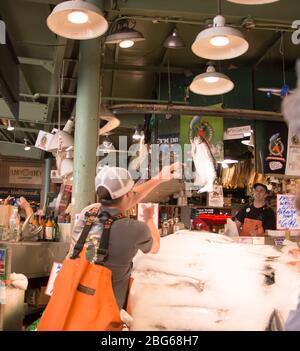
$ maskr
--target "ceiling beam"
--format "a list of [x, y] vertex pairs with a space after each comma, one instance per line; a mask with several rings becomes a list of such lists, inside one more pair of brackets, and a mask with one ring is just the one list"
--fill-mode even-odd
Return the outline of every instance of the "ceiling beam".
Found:
[[281, 113], [270, 112], [266, 111], [261, 111], [241, 109], [220, 109], [198, 106], [175, 105], [165, 104], [120, 104], [111, 106], [112, 111], [117, 114], [138, 114], [147, 113], [162, 114], [169, 113], [174, 114], [197, 115], [220, 117], [226, 118], [237, 119], [257, 120], [276, 121], [284, 121]]
[[260, 63], [264, 60], [265, 56], [276, 46], [281, 38], [282, 34], [281, 32], [277, 33], [276, 33], [272, 39], [268, 44], [257, 56], [253, 65], [253, 68], [256, 69]]
[[[50, 85], [48, 90], [50, 95], [51, 94], [55, 94], [57, 93], [59, 84], [62, 66], [67, 44], [67, 39], [62, 37], [58, 37], [57, 42], [57, 46], [56, 51], [54, 57], [54, 64], [53, 73], [51, 77]], [[52, 119], [55, 103], [55, 98], [51, 97], [49, 97], [47, 103], [48, 107], [47, 120], [49, 123]]]
[[22, 0], [25, 2], [37, 3], [40, 4], [55, 5], [59, 4], [62, 1], [60, 0]]
[[[164, 66], [157, 66], [145, 65], [147, 66], [135, 65], [115, 64], [105, 64], [104, 66], [104, 70], [108, 71], [112, 70], [129, 71], [146, 72], [161, 73], [166, 73], [168, 72], [168, 68]], [[186, 68], [182, 67], [170, 67], [170, 73], [179, 74], [184, 74]], [[198, 67], [195, 71], [199, 72], [202, 70]], [[191, 70], [190, 67], [189, 70]]]
[[[21, 101], [20, 104], [19, 121], [25, 121], [41, 122], [41, 123], [46, 120], [47, 114], [48, 109], [46, 104], [39, 103], [35, 102], [27, 102]], [[15, 120], [15, 119], [10, 110], [7, 104], [4, 99], [0, 99], [0, 118], [10, 119]]]
[[33, 58], [25, 57], [20, 57], [19, 55], [18, 59], [21, 64], [31, 65], [40, 66], [42, 67], [52, 74], [54, 73], [54, 65], [53, 61], [49, 60]]
[[[40, 133], [38, 129], [27, 128], [19, 127], [15, 127], [15, 131], [26, 132], [36, 134]], [[7, 127], [3, 125], [0, 125], [0, 131], [8, 129], [7, 128]]]

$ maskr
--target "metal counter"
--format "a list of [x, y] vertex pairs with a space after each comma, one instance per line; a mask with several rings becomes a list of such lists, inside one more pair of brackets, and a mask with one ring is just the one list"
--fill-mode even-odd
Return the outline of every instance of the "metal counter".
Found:
[[69, 243], [61, 242], [14, 242], [0, 241], [0, 245], [8, 247], [10, 252], [10, 265], [8, 268], [9, 272], [22, 273], [28, 278], [35, 278], [49, 275], [53, 262], [63, 262], [64, 259], [69, 249]]

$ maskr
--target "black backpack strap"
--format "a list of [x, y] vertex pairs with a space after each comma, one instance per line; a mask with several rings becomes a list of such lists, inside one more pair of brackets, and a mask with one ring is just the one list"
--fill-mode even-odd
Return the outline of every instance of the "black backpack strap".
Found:
[[103, 229], [102, 236], [100, 242], [100, 244], [97, 250], [97, 255], [96, 253], [97, 258], [94, 263], [100, 265], [104, 263], [108, 258], [108, 252], [110, 233], [111, 227], [113, 223], [117, 220], [125, 217], [124, 215], [120, 214], [116, 215], [112, 217], [108, 212], [102, 212], [100, 216], [104, 215], [105, 216], [102, 220], [100, 217], [100, 221], [101, 221], [103, 225]]
[[100, 208], [95, 207], [85, 213], [86, 222], [81, 234], [75, 245], [72, 256], [69, 258], [74, 259], [75, 259], [79, 257], [79, 255], [82, 250], [88, 235], [93, 224], [95, 220], [98, 216], [100, 211]]

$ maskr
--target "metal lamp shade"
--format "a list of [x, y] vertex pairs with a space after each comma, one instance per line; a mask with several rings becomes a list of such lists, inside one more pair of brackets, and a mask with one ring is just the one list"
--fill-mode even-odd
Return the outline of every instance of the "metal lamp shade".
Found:
[[[230, 91], [234, 88], [234, 84], [229, 77], [221, 73], [215, 72], [210, 73], [204, 73], [199, 75], [194, 78], [189, 88], [193, 93], [197, 94], [210, 96], [224, 94]], [[203, 78], [211, 78], [211, 77], [219, 79], [215, 82], [208, 82]]]
[[[98, 7], [90, 3], [80, 0], [75, 0], [73, 1], [66, 1], [59, 4], [55, 7], [47, 19], [47, 24], [50, 30], [56, 34], [69, 39], [76, 39], [81, 40], [90, 39], [98, 37], [102, 35], [106, 32], [108, 28], [108, 24], [101, 11]], [[89, 17], [85, 23], [74, 23], [70, 21], [68, 16], [74, 11], [78, 11], [83, 13]]]
[[108, 35], [105, 41], [105, 44], [118, 44], [123, 41], [129, 40], [135, 42], [141, 41], [145, 40], [144, 36], [139, 32], [133, 29], [127, 28], [123, 29], [125, 30], [121, 30], [114, 33]]
[[[231, 59], [239, 56], [243, 54], [248, 50], [249, 46], [247, 41], [241, 32], [233, 28], [224, 26], [216, 26], [204, 30], [199, 33], [196, 38], [192, 46], [192, 50], [194, 54], [200, 57], [208, 59], [217, 60], [222, 60]], [[216, 46], [211, 43], [211, 40], [216, 37], [224, 37], [228, 40], [228, 44], [223, 46]]]
[[176, 28], [175, 28], [171, 34], [165, 39], [164, 44], [163, 44], [165, 48], [176, 49], [181, 49], [186, 47], [186, 46], [183, 40], [178, 34], [178, 32]]
[[249, 5], [255, 5], [266, 4], [273, 3], [278, 1], [280, 0], [226, 0], [233, 3]]

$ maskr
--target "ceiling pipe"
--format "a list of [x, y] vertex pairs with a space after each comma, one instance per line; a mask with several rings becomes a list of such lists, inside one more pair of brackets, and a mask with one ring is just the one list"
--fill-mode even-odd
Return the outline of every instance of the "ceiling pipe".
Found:
[[[169, 102], [168, 100], [145, 99], [134, 98], [114, 97], [103, 97], [100, 99], [107, 101], [118, 101], [131, 102], [152, 103], [165, 104]], [[18, 94], [22, 97], [33, 98], [36, 100], [42, 97], [52, 97], [57, 98], [60, 96], [57, 94], [48, 94], [40, 93], [42, 94], [37, 93], [33, 95], [20, 93], [22, 94]], [[65, 98], [76, 99], [78, 95], [74, 95], [68, 94], [66, 95], [61, 95], [61, 98]], [[182, 104], [180, 105], [188, 104], [188, 102], [180, 101], [172, 101], [173, 104]]]
[[174, 105], [166, 104], [120, 104], [111, 106], [110, 109], [116, 114], [142, 114], [147, 113], [164, 114], [168, 113], [173, 114], [196, 115], [212, 116], [216, 117], [231, 118], [253, 120], [280, 121], [284, 121], [281, 113], [272, 112], [241, 109], [217, 109], [199, 106]]
[[[199, 26], [207, 26], [207, 21], [197, 21], [181, 19], [177, 19], [168, 17], [158, 17], [138, 16], [136, 15], [132, 16], [128, 15], [120, 17], [123, 19], [129, 19], [145, 21], [150, 21], [154, 23], [172, 23], [187, 24]], [[254, 29], [264, 30], [279, 31], [293, 32], [294, 31], [291, 27], [291, 23], [275, 23], [269, 22], [271, 23], [265, 22], [260, 23], [255, 21], [256, 24]], [[243, 28], [242, 23], [238, 25], [234, 24], [227, 24], [230, 26], [236, 28]], [[110, 11], [111, 14], [115, 13], [119, 15], [119, 11]]]

